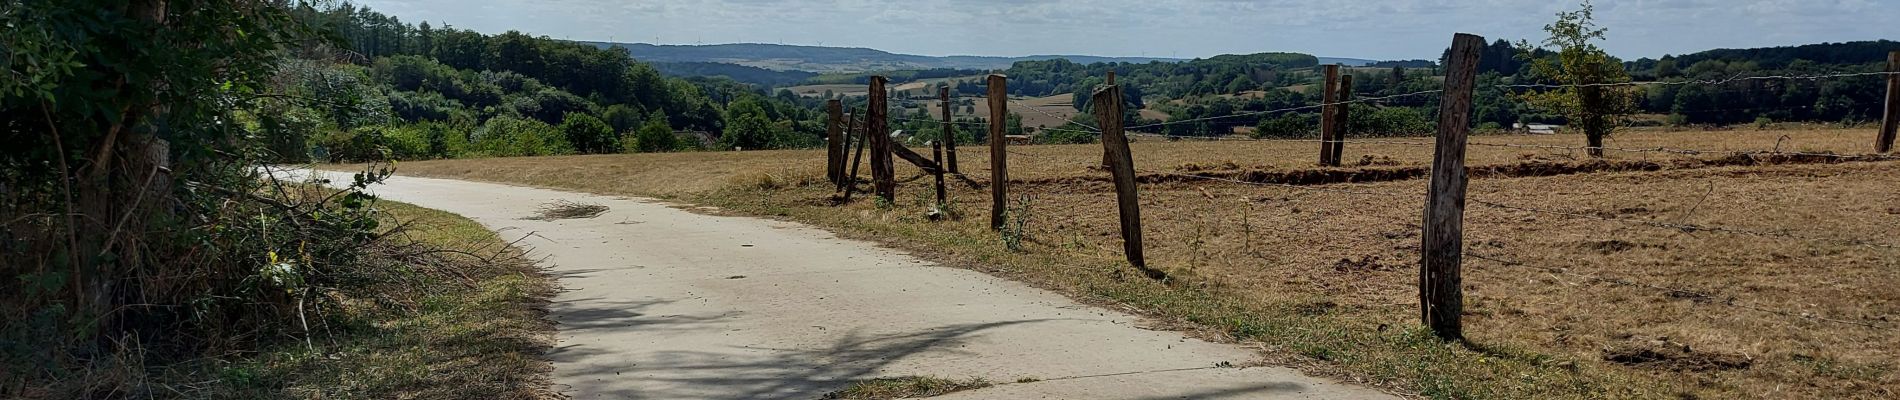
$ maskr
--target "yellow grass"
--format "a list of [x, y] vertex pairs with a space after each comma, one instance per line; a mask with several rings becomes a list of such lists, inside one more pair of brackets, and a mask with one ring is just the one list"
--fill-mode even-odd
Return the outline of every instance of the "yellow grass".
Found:
[[[902, 185], [891, 208], [864, 201], [833, 207], [822, 179], [822, 151], [586, 156], [403, 163], [398, 173], [516, 183], [601, 193], [661, 196], [809, 222], [1104, 304], [1127, 308], [1211, 338], [1260, 344], [1270, 359], [1395, 390], [1447, 398], [1888, 398], [1900, 395], [1896, 364], [1900, 338], [1900, 248], [1900, 162], [1713, 167], [1517, 178], [1475, 175], [1466, 220], [1466, 329], [1471, 345], [1442, 345], [1417, 329], [1416, 268], [1424, 179], [1298, 187], [1262, 186], [1191, 180], [1144, 184], [1141, 190], [1149, 262], [1176, 277], [1167, 285], [1148, 281], [1122, 265], [1112, 190], [1098, 168], [1100, 146], [1018, 146], [1010, 157], [1013, 195], [1027, 195], [1028, 244], [1011, 252], [987, 229], [988, 193], [955, 185], [949, 205], [966, 219], [932, 223], [922, 216], [932, 202], [926, 179]], [[1364, 171], [1429, 165], [1430, 146], [1353, 144], [1346, 149], [1348, 163], [1370, 155], [1380, 166], [1315, 169], [1316, 142], [1172, 142], [1146, 138], [1132, 145], [1138, 169], [1154, 174], [1213, 169], [1275, 172]], [[1611, 146], [1860, 153], [1871, 146], [1872, 130], [1621, 132]], [[1472, 166], [1511, 165], [1530, 160], [1573, 164], [1585, 156], [1572, 151], [1472, 146], [1469, 157]], [[1561, 136], [1473, 136], [1473, 143], [1575, 146], [1581, 137]], [[960, 153], [964, 172], [987, 182], [987, 149], [965, 145]], [[1612, 151], [1615, 161], [1664, 161], [1725, 156]], [[1639, 222], [1724, 227], [1758, 234], [1660, 228]], [[1556, 214], [1495, 207], [1486, 203], [1561, 212]], [[1391, 142], [1430, 142], [1429, 138], [1396, 138]], [[900, 179], [917, 171], [899, 163]]]

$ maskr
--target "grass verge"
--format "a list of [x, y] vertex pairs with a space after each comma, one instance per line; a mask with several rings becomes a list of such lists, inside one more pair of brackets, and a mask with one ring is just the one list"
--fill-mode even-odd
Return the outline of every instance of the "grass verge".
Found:
[[446, 274], [417, 274], [421, 286], [393, 285], [371, 298], [344, 299], [345, 309], [329, 311], [328, 331], [309, 340], [283, 340], [253, 353], [205, 360], [169, 368], [153, 386], [164, 388], [156, 397], [247, 399], [264, 398], [335, 399], [536, 399], [555, 398], [545, 374], [552, 369], [540, 356], [552, 342], [553, 325], [545, 319], [543, 306], [554, 290], [553, 282], [486, 228], [456, 214], [385, 201], [379, 203], [392, 221], [402, 223], [410, 239], [436, 250], [433, 265], [411, 265], [415, 269], [454, 271]]

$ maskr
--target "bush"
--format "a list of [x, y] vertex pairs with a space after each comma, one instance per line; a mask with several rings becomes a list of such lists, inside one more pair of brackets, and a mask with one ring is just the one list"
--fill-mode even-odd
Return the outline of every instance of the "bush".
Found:
[[522, 156], [573, 154], [573, 148], [560, 131], [553, 126], [536, 120], [503, 116], [490, 119], [474, 133], [470, 147], [473, 155], [497, 157]]
[[574, 149], [582, 153], [591, 154], [598, 154], [619, 152], [621, 146], [619, 137], [612, 128], [598, 118], [582, 113], [568, 113], [559, 128], [564, 136]]
[[1349, 116], [1349, 135], [1366, 136], [1407, 136], [1432, 134], [1436, 128], [1434, 122], [1416, 109], [1404, 107], [1380, 107], [1369, 110], [1364, 107], [1355, 107]]
[[681, 143], [678, 137], [667, 124], [665, 116], [657, 113], [651, 118], [634, 135], [629, 145], [632, 151], [643, 152], [667, 152], [680, 149]]
[[1081, 127], [1072, 124], [1062, 128], [1043, 130], [1041, 134], [1034, 137], [1034, 142], [1040, 144], [1076, 144], [1095, 143], [1098, 138], [1097, 134], [1083, 130]]
[[1294, 138], [1313, 137], [1318, 129], [1318, 122], [1313, 114], [1284, 113], [1277, 116], [1263, 119], [1256, 127], [1253, 137], [1258, 138]]
[[639, 109], [623, 104], [616, 104], [606, 108], [602, 115], [601, 119], [611, 127], [615, 133], [630, 133], [637, 129], [641, 128], [644, 120]]

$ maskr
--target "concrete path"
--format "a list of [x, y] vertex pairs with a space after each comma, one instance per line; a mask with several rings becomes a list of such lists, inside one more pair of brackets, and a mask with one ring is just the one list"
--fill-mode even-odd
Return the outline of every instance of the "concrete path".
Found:
[[[1280, 367], [1227, 368], [1257, 358], [1249, 349], [1186, 338], [1180, 333], [1142, 330], [1139, 317], [1080, 304], [1060, 295], [964, 269], [945, 267], [867, 242], [839, 239], [829, 232], [801, 224], [763, 219], [694, 214], [653, 201], [451, 180], [397, 177], [372, 190], [384, 198], [457, 213], [498, 231], [508, 241], [534, 233], [522, 243], [541, 255], [564, 289], [550, 305], [560, 341], [549, 354], [556, 389], [577, 399], [813, 399], [860, 379], [914, 375], [961, 379], [977, 377], [1000, 385], [943, 397], [961, 399], [1245, 399], [1392, 398], [1376, 390], [1303, 375]], [[610, 206], [608, 213], [592, 219], [545, 221], [524, 220], [540, 205], [557, 199]], [[329, 173], [333, 181], [348, 182], [348, 174]]]

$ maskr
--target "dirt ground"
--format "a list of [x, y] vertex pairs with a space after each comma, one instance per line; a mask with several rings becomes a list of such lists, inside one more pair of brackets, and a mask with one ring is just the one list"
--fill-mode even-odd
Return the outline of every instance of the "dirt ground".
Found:
[[[1417, 344], [1417, 247], [1425, 179], [1382, 172], [1430, 165], [1429, 138], [1366, 139], [1388, 143], [1348, 143], [1345, 168], [1313, 167], [1317, 143], [1294, 141], [1175, 141], [1139, 137], [1133, 147], [1137, 168], [1152, 177], [1202, 174], [1265, 183], [1251, 184], [1199, 179], [1148, 179], [1141, 190], [1148, 259], [1175, 277], [1169, 285], [1139, 283], [1114, 265], [1121, 256], [1112, 186], [1102, 177], [1099, 145], [1012, 147], [1009, 170], [1027, 234], [1021, 251], [1008, 251], [987, 229], [988, 191], [954, 184], [949, 208], [964, 215], [960, 221], [932, 222], [920, 217], [932, 202], [927, 178], [904, 184], [889, 207], [861, 201], [838, 208], [825, 199], [833, 192], [822, 181], [822, 151], [791, 151], [554, 157], [404, 163], [398, 173], [516, 183], [595, 192], [652, 195], [716, 204], [743, 212], [785, 216], [989, 267], [989, 272], [1181, 322], [1182, 326], [1253, 343], [1310, 368], [1439, 397], [1478, 398], [1891, 398], [1900, 394], [1895, 358], [1900, 346], [1900, 238], [1900, 161], [1842, 161], [1829, 156], [1797, 163], [1752, 165], [1720, 162], [1737, 150], [1861, 154], [1871, 147], [1872, 130], [1625, 132], [1610, 141], [1609, 162], [1653, 167], [1594, 169], [1581, 151], [1535, 146], [1578, 146], [1578, 136], [1473, 136], [1469, 166], [1514, 171], [1560, 166], [1555, 173], [1473, 173], [1466, 216], [1465, 322], [1471, 345], [1449, 349]], [[966, 145], [959, 154], [964, 171], [981, 184], [989, 179], [987, 149]], [[1248, 177], [1329, 174], [1344, 178], [1292, 184]], [[899, 164], [898, 178], [914, 176], [916, 169]], [[1640, 151], [1665, 147], [1709, 152]]]

